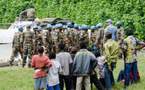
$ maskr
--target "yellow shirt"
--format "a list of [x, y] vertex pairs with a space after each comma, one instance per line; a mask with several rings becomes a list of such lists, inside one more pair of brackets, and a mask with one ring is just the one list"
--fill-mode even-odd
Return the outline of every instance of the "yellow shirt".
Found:
[[106, 58], [106, 60], [109, 66], [112, 62], [117, 62], [119, 51], [119, 44], [115, 41], [111, 39], [107, 40], [107, 41], [104, 45], [104, 54]]
[[127, 53], [126, 58], [126, 63], [130, 63], [133, 62], [134, 59], [136, 59], [136, 48], [137, 44], [136, 46], [136, 41], [133, 37], [129, 36], [125, 39], [125, 40], [127, 44], [127, 50], [126, 55]]

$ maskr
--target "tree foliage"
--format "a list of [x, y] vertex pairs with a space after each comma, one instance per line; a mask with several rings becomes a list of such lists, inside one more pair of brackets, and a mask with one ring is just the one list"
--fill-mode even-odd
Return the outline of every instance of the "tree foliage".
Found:
[[72, 20], [77, 23], [82, 24], [86, 24], [91, 25], [95, 24], [99, 22], [103, 22], [107, 19], [111, 18], [115, 22], [119, 20], [123, 21], [125, 26], [128, 28], [131, 28], [138, 36], [140, 38], [145, 40], [145, 36], [143, 35], [145, 32], [145, 4], [144, 0], [0, 0], [0, 23], [9, 23], [14, 21], [16, 16], [18, 16], [21, 11], [32, 6], [34, 6], [36, 10], [37, 16], [40, 18], [49, 17], [53, 17], [68, 18]]

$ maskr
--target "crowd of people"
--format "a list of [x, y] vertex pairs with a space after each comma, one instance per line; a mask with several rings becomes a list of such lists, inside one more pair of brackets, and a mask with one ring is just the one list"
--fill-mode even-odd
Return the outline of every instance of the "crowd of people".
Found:
[[63, 23], [51, 24], [41, 24], [37, 22], [35, 26], [26, 26], [25, 32], [23, 27], [19, 28], [19, 31], [15, 35], [13, 41], [13, 47], [12, 45], [13, 50], [12, 55], [10, 61], [10, 65], [13, 65], [14, 59], [19, 52], [23, 60], [22, 67], [28, 66], [29, 67], [33, 67], [35, 71], [34, 74], [35, 86], [35, 90], [45, 90], [43, 89], [52, 90], [64, 90], [65, 87], [68, 90], [93, 90], [93, 83], [97, 90], [112, 90], [112, 86], [116, 84], [115, 83], [113, 72], [116, 66], [117, 61], [120, 59], [124, 62], [124, 70], [120, 71], [118, 81], [124, 81], [124, 89], [131, 84], [138, 81], [140, 77], [139, 76], [139, 72], [137, 66], [137, 51], [141, 49], [145, 46], [145, 43], [136, 38], [131, 32], [129, 36], [125, 35], [123, 24], [121, 21], [117, 22], [114, 26], [112, 20], [108, 19], [104, 26], [102, 23], [92, 26], [84, 25], [80, 25], [72, 23], [62, 24]]

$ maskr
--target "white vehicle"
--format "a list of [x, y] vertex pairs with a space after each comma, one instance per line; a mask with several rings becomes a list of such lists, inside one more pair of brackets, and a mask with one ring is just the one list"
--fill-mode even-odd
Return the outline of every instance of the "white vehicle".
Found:
[[26, 27], [27, 25], [31, 25], [34, 23], [30, 21], [17, 21], [12, 24], [11, 25], [8, 29], [0, 29], [0, 63], [7, 62], [10, 58], [12, 51], [12, 43], [15, 32], [17, 32], [19, 27]]
[[19, 27], [26, 27], [27, 25], [31, 25], [34, 23], [31, 21], [16, 21], [15, 23], [11, 24], [11, 26], [7, 29], [0, 29], [0, 44], [12, 43], [13, 37], [15, 33], [16, 32], [17, 32]]

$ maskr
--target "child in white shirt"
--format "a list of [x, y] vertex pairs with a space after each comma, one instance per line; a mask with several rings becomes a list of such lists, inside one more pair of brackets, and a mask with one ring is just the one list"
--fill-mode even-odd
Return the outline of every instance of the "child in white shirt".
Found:
[[62, 69], [61, 71], [61, 66], [59, 62], [55, 60], [56, 56], [56, 54], [54, 53], [49, 53], [49, 58], [51, 61], [52, 65], [49, 69], [47, 77], [47, 82], [48, 80], [47, 86], [47, 90], [60, 90], [59, 81], [59, 73], [61, 73]]

